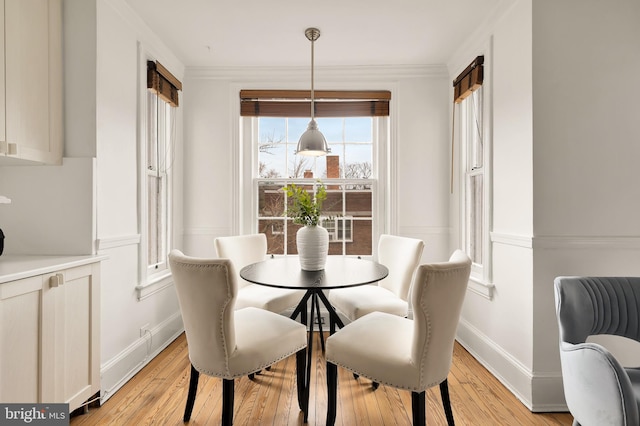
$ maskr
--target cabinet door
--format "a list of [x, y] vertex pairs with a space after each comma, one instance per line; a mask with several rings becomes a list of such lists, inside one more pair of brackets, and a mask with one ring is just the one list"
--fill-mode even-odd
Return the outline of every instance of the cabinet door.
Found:
[[60, 285], [55, 288], [55, 356], [56, 362], [55, 375], [56, 401], [69, 403], [72, 411], [100, 390], [99, 339], [99, 263], [65, 270], [57, 274]]
[[53, 373], [54, 365], [53, 341], [54, 337], [53, 302], [48, 286], [43, 281], [41, 276], [0, 284], [0, 401], [7, 403], [15, 403], [53, 401], [52, 380], [42, 380]]
[[17, 158], [47, 163], [61, 163], [62, 141], [62, 115], [61, 36], [61, 0], [4, 0], [5, 50], [5, 68], [6, 130], [7, 154]]

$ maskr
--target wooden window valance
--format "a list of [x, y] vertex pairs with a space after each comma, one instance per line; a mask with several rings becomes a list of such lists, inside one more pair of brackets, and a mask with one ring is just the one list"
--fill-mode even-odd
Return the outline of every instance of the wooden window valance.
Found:
[[[326, 117], [389, 116], [389, 102], [391, 98], [391, 91], [339, 91], [321, 90], [314, 92], [314, 117]], [[287, 117], [310, 117], [311, 93], [307, 90], [240, 90], [240, 116]]]
[[483, 70], [484, 56], [479, 56], [453, 81], [454, 93], [454, 103], [460, 103], [474, 91], [480, 87], [483, 83]]
[[158, 95], [162, 99], [166, 102], [175, 107], [179, 105], [178, 91], [182, 89], [182, 83], [162, 65], [158, 62], [152, 61], [147, 61], [147, 88]]

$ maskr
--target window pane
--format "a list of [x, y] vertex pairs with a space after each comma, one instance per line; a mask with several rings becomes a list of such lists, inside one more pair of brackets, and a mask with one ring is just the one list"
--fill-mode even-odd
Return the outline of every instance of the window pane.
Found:
[[157, 96], [150, 92], [148, 92], [147, 101], [147, 110], [148, 114], [147, 119], [147, 136], [148, 140], [147, 147], [147, 168], [150, 170], [157, 170], [157, 155], [158, 133], [158, 111]]
[[328, 143], [337, 142], [343, 142], [343, 118], [320, 118], [316, 120], [319, 129], [324, 136]]
[[285, 122], [285, 118], [262, 118], [259, 122], [259, 145], [283, 142], [286, 140]]
[[482, 105], [482, 87], [473, 92], [469, 103], [471, 108], [470, 125], [470, 147], [471, 151], [470, 156], [472, 169], [481, 168], [483, 165], [483, 128]]
[[372, 142], [372, 118], [368, 117], [360, 117], [358, 118], [345, 118], [345, 142]]
[[284, 218], [279, 220], [259, 220], [258, 227], [258, 232], [266, 234], [267, 240], [267, 254], [286, 254], [284, 250], [285, 232], [285, 222]]
[[350, 144], [345, 146], [345, 163], [343, 167], [344, 171], [344, 178], [349, 179], [368, 179], [372, 178], [372, 144], [360, 145], [356, 145]]
[[469, 189], [469, 255], [474, 263], [482, 264], [483, 220], [483, 174], [470, 176]]
[[353, 241], [350, 243], [345, 245], [346, 255], [372, 255], [372, 221], [368, 219], [364, 220], [357, 220], [353, 219]]
[[260, 218], [272, 217], [284, 217], [284, 203], [285, 195], [281, 188], [285, 185], [266, 182], [260, 182], [258, 188], [258, 207], [259, 211], [258, 214]]
[[161, 215], [162, 213], [158, 191], [160, 183], [160, 179], [156, 176], [152, 175], [148, 175], [147, 182], [148, 180], [148, 235], [148, 265], [154, 265], [158, 263], [161, 255], [160, 250], [159, 228], [161, 220]]
[[[310, 118], [289, 118], [285, 120], [287, 120], [288, 124], [287, 141], [291, 143], [297, 144], [301, 136], [307, 129]], [[261, 121], [265, 118], [260, 118]]]

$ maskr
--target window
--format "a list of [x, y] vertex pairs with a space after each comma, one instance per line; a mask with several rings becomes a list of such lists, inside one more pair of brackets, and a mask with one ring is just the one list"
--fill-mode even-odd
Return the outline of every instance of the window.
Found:
[[489, 150], [486, 137], [485, 94], [486, 89], [483, 83], [483, 71], [484, 57], [479, 55], [454, 81], [454, 103], [459, 106], [458, 111], [459, 123], [454, 129], [458, 134], [461, 147], [461, 166], [460, 170], [461, 182], [461, 246], [473, 261], [471, 280], [481, 284], [487, 289], [481, 289], [481, 294], [491, 295], [486, 291], [490, 286], [490, 209], [489, 187], [490, 159]]
[[317, 119], [318, 125], [327, 139], [331, 152], [324, 157], [305, 157], [294, 154], [299, 137], [306, 129], [309, 118], [282, 118], [260, 117], [256, 120], [258, 136], [254, 146], [257, 152], [257, 169], [254, 177], [257, 211], [253, 220], [258, 231], [267, 234], [269, 254], [296, 254], [295, 236], [299, 226], [284, 216], [286, 197], [281, 188], [290, 183], [306, 186], [309, 191], [314, 191], [320, 179], [327, 187], [327, 197], [322, 208], [324, 217], [322, 223], [329, 231], [331, 244], [329, 254], [372, 255], [375, 180], [374, 169], [374, 117], [346, 117]]
[[346, 242], [352, 242], [353, 240], [352, 234], [353, 224], [353, 217], [341, 217], [339, 218], [326, 218], [321, 221], [321, 226], [328, 230], [329, 238], [329, 242], [332, 243], [345, 241]]
[[152, 284], [163, 284], [169, 274], [167, 256], [171, 246], [172, 226], [172, 170], [176, 137], [176, 118], [178, 103], [178, 90], [181, 90], [181, 83], [158, 62], [147, 61], [146, 90], [141, 104], [144, 125], [140, 145], [140, 222], [141, 234], [140, 257], [141, 284], [137, 287], [140, 299], [154, 291], [148, 287]]
[[484, 227], [484, 164], [482, 102], [483, 89], [480, 87], [461, 103], [462, 140], [464, 141], [464, 188], [465, 198], [464, 202], [465, 234], [465, 250], [475, 264], [483, 265]]
[[170, 230], [170, 186], [172, 151], [175, 138], [175, 117], [174, 108], [167, 103], [160, 101], [156, 94], [148, 91], [147, 100], [148, 118], [146, 159], [147, 231], [147, 266], [152, 270], [166, 269], [166, 258], [168, 253]]

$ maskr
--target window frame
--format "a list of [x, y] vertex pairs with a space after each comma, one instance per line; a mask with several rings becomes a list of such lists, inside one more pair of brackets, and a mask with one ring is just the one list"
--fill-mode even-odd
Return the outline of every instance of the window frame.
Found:
[[[178, 143], [178, 134], [179, 106], [170, 106], [168, 102], [150, 91], [147, 85], [147, 62], [156, 60], [141, 49], [139, 53], [139, 67], [138, 140], [138, 224], [140, 239], [138, 246], [138, 284], [136, 285], [137, 297], [139, 301], [145, 299], [172, 284], [171, 272], [168, 264], [167, 255], [173, 247], [175, 235], [174, 212], [174, 196], [173, 189], [175, 177], [173, 167], [176, 154], [175, 150]], [[164, 189], [163, 203], [166, 214], [164, 226], [164, 252], [159, 257], [160, 261], [150, 265], [149, 242], [150, 238], [149, 225], [149, 176], [159, 171], [149, 169], [148, 158], [150, 138], [150, 127], [154, 124], [150, 118], [152, 98], [154, 99], [158, 108], [163, 107], [162, 123], [155, 122], [156, 129], [160, 130], [161, 125], [165, 124], [165, 132], [159, 132], [158, 142], [165, 146], [160, 150], [156, 147], [157, 152], [164, 151], [164, 158], [165, 170], [160, 173], [161, 182]], [[169, 132], [173, 132], [172, 140], [167, 144], [165, 136]], [[171, 129], [167, 130], [166, 125], [171, 125]]]
[[[460, 219], [460, 245], [472, 257], [469, 251], [471, 232], [469, 203], [472, 196], [469, 190], [468, 180], [482, 174], [482, 184], [483, 188], [482, 199], [482, 240], [481, 249], [482, 263], [472, 262], [470, 280], [473, 285], [469, 287], [490, 300], [493, 294], [492, 273], [492, 242], [491, 238], [492, 214], [492, 194], [491, 187], [492, 168], [491, 157], [492, 147], [490, 111], [491, 100], [490, 83], [486, 77], [482, 86], [471, 95], [458, 104], [453, 104], [457, 111], [458, 118], [455, 129], [457, 133], [460, 147], [459, 171], [460, 187], [459, 209]], [[482, 108], [481, 115], [482, 137], [482, 167], [471, 167], [472, 150], [469, 145], [473, 139], [469, 135], [478, 130], [468, 123], [469, 115], [473, 115], [471, 109], [471, 104], [477, 96], [478, 90], [481, 94], [481, 99], [478, 105]], [[485, 76], [489, 75], [485, 68]]]
[[[388, 232], [391, 212], [386, 201], [388, 196], [387, 185], [381, 185], [380, 182], [388, 182], [389, 176], [389, 154], [391, 142], [390, 129], [391, 116], [371, 117], [373, 121], [372, 138], [373, 147], [372, 156], [374, 178], [353, 180], [349, 179], [323, 179], [323, 183], [340, 185], [352, 183], [368, 183], [372, 185], [372, 255], [364, 255], [363, 258], [374, 258], [376, 254], [377, 240], [382, 233]], [[240, 221], [239, 228], [239, 233], [257, 233], [259, 208], [257, 204], [260, 178], [256, 178], [258, 169], [258, 152], [254, 144], [258, 137], [258, 117], [242, 117], [238, 115], [240, 122], [240, 137], [242, 149], [239, 151], [241, 168], [240, 179], [241, 194], [238, 205]], [[295, 182], [301, 179], [286, 179]]]

